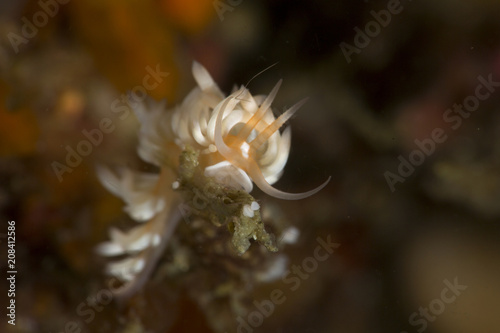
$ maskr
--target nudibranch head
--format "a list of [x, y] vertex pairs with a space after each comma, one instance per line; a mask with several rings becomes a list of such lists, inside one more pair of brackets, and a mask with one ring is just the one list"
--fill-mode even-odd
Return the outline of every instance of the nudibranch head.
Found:
[[205, 68], [195, 61], [192, 68], [193, 74], [198, 85], [186, 98], [180, 107], [175, 110], [172, 119], [172, 130], [175, 136], [175, 142], [181, 146], [189, 143], [202, 152], [202, 160], [205, 164], [205, 174], [223, 180], [230, 186], [241, 188], [248, 192], [252, 190], [252, 182], [267, 194], [278, 198], [292, 200], [300, 199], [310, 196], [322, 189], [330, 179], [315, 189], [304, 193], [285, 193], [270, 186], [280, 178], [289, 155], [291, 138], [290, 128], [286, 128], [281, 134], [279, 130], [290, 117], [305, 103], [306, 99], [300, 101], [277, 118], [273, 114], [271, 105], [283, 81], [278, 82], [267, 97], [262, 95], [254, 96], [243, 86], [225, 98]]

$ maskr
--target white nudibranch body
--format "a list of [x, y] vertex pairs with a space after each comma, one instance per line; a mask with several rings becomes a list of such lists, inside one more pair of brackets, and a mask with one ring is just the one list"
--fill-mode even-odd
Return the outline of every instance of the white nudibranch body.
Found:
[[262, 95], [253, 96], [248, 89], [241, 87], [226, 98], [201, 63], [193, 62], [192, 72], [198, 86], [192, 90], [180, 105], [164, 113], [163, 104], [148, 110], [144, 104], [134, 109], [142, 125], [140, 135], [139, 154], [145, 161], [161, 166], [171, 153], [167, 149], [175, 143], [181, 150], [187, 144], [200, 151], [204, 162], [206, 175], [220, 179], [235, 187], [252, 192], [252, 181], [264, 192], [277, 198], [293, 200], [305, 198], [317, 192], [327, 184], [328, 180], [316, 189], [308, 192], [297, 194], [286, 193], [271, 187], [281, 176], [289, 155], [291, 139], [290, 127], [279, 133], [280, 127], [305, 103], [305, 99], [296, 104], [276, 119], [270, 106], [277, 93], [282, 81], [280, 80], [267, 97]]
[[[213, 177], [216, 181], [229, 187], [251, 192], [255, 183], [264, 193], [281, 199], [294, 200], [310, 196], [322, 189], [330, 179], [315, 189], [304, 193], [285, 193], [271, 186], [281, 177], [290, 152], [291, 132], [289, 127], [280, 133], [281, 126], [305, 103], [305, 98], [275, 119], [271, 106], [282, 82], [278, 82], [268, 96], [252, 95], [243, 85], [226, 98], [202, 64], [193, 62], [192, 72], [197, 84], [180, 105], [166, 111], [164, 103], [143, 103], [132, 106], [140, 124], [138, 154], [143, 160], [159, 167], [161, 171], [157, 174], [138, 173], [123, 169], [118, 175], [104, 168], [98, 168], [99, 178], [107, 189], [124, 200], [127, 205], [125, 209], [130, 216], [142, 224], [127, 232], [111, 229], [110, 234], [111, 240], [100, 245], [97, 251], [106, 256], [128, 255], [126, 259], [109, 264], [107, 272], [125, 281], [144, 280], [152, 269], [148, 263], [151, 256], [158, 258], [179, 219], [172, 205], [176, 200], [176, 190], [180, 185], [175, 174], [180, 154], [187, 144], [200, 152], [199, 161], [206, 177]], [[251, 217], [259, 207], [256, 201], [244, 208], [244, 215]]]

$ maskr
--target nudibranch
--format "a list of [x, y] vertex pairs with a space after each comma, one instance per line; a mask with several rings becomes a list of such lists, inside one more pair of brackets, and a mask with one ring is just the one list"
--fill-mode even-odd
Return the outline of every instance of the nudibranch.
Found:
[[[179, 105], [166, 111], [164, 103], [138, 103], [131, 106], [140, 123], [138, 153], [141, 159], [158, 167], [160, 173], [142, 173], [124, 169], [113, 172], [104, 168], [98, 168], [98, 176], [107, 189], [124, 200], [126, 204], [125, 210], [139, 225], [126, 232], [111, 227], [109, 241], [99, 245], [98, 252], [106, 257], [124, 256], [120, 260], [108, 263], [107, 272], [125, 283], [123, 294], [129, 294], [145, 281], [153, 269], [181, 217], [177, 207], [182, 199], [179, 192], [186, 183], [179, 170], [184, 168], [179, 157], [187, 150], [196, 152], [195, 167], [203, 171], [203, 176], [225, 189], [242, 193], [251, 193], [254, 184], [265, 193], [276, 198], [291, 200], [303, 199], [316, 193], [328, 184], [330, 178], [317, 188], [303, 193], [289, 193], [278, 190], [272, 186], [281, 176], [289, 155], [291, 139], [290, 126], [280, 133], [280, 128], [307, 100], [302, 100], [276, 118], [273, 113], [271, 105], [281, 85], [281, 79], [274, 87], [268, 96], [251, 94], [244, 86], [234, 90], [229, 96], [225, 97], [206, 69], [195, 61], [191, 68], [197, 85]], [[258, 202], [249, 199], [240, 209], [242, 218], [260, 218]], [[243, 235], [257, 239], [256, 232]], [[239, 252], [245, 252], [245, 247]]]

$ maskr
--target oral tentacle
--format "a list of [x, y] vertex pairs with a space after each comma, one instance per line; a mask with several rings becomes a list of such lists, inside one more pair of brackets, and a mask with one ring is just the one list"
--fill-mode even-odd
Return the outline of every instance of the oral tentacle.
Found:
[[296, 111], [308, 100], [308, 98], [304, 98], [293, 106], [280, 116], [254, 139], [250, 143], [250, 145], [254, 151], [258, 150], [262, 146], [286, 121], [291, 118]]
[[235, 145], [239, 146], [245, 141], [252, 131], [262, 119], [265, 115], [267, 111], [270, 107], [273, 101], [277, 94], [283, 80], [279, 80], [270, 93], [266, 98], [257, 111], [249, 120], [239, 132], [235, 141]]
[[255, 184], [265, 193], [271, 196], [282, 199], [287, 200], [298, 200], [306, 198], [313, 195], [318, 192], [322, 189], [330, 182], [331, 176], [322, 184], [316, 188], [312, 190], [306, 192], [298, 193], [292, 193], [284, 192], [273, 187], [268, 183], [260, 170], [254, 161], [250, 160], [248, 162], [249, 166], [247, 172], [252, 179]]

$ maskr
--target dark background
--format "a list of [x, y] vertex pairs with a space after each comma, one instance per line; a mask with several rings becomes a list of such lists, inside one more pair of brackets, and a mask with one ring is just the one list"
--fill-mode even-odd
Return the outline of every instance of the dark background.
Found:
[[[285, 249], [291, 266], [312, 255], [318, 236], [330, 236], [342, 246], [318, 267], [255, 332], [456, 332], [499, 332], [499, 288], [500, 148], [500, 93], [496, 89], [455, 129], [443, 117], [446, 111], [475, 93], [482, 77], [500, 81], [500, 2], [492, 0], [400, 1], [401, 10], [347, 61], [340, 43], [355, 45], [356, 30], [375, 20], [371, 11], [386, 10], [390, 1], [232, 1], [218, 1], [232, 8], [219, 16], [212, 0], [85, 1], [73, 0], [57, 6], [57, 12], [25, 42], [13, 48], [12, 33], [22, 36], [23, 16], [31, 23], [42, 7], [38, 1], [2, 1], [0, 5], [0, 167], [1, 275], [5, 270], [7, 221], [16, 220], [16, 327], [7, 324], [2, 310], [1, 330], [12, 332], [62, 332], [68, 322], [82, 320], [75, 309], [104, 286], [103, 263], [92, 249], [106, 238], [107, 228], [123, 219], [122, 203], [101, 186], [95, 176], [95, 163], [141, 166], [135, 152], [138, 124], [134, 117], [114, 121], [117, 128], [60, 182], [53, 171], [53, 161], [64, 162], [67, 144], [74, 147], [83, 139], [82, 130], [98, 127], [102, 117], [110, 117], [110, 103], [142, 82], [146, 66], [159, 66], [171, 75], [150, 95], [156, 99], [166, 98], [169, 106], [181, 101], [194, 85], [190, 70], [193, 59], [203, 64], [227, 94], [235, 84], [247, 84], [253, 94], [267, 94], [281, 77], [285, 81], [274, 104], [276, 114], [308, 95], [309, 101], [290, 122], [293, 130], [292, 149], [285, 173], [275, 187], [292, 192], [313, 188], [331, 175], [331, 184], [314, 196], [299, 202], [279, 201], [256, 191], [256, 197], [279, 210], [301, 233], [298, 243]], [[148, 288], [133, 307], [121, 307], [114, 302], [95, 312], [95, 320], [79, 326], [82, 332], [212, 332], [205, 315], [183, 290], [165, 283], [165, 288]], [[418, 147], [414, 140], [428, 141], [435, 128], [441, 128], [446, 135], [411, 173], [391, 189], [385, 178], [386, 172], [397, 174], [401, 158], [407, 160]], [[467, 288], [426, 324], [409, 323], [409, 318], [422, 307], [439, 306], [443, 290], [456, 279]], [[263, 300], [273, 288], [288, 290], [289, 286], [280, 281], [256, 287], [251, 296]], [[8, 302], [2, 278], [1, 309]]]

